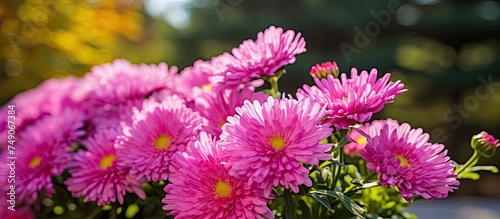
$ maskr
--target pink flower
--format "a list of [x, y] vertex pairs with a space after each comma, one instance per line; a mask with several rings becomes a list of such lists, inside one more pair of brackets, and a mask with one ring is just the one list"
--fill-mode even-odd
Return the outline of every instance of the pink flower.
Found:
[[368, 142], [365, 147], [365, 151], [361, 152], [361, 157], [367, 161], [367, 168], [372, 171], [380, 175], [380, 184], [388, 187], [392, 186], [396, 186], [404, 198], [408, 201], [413, 201], [413, 195], [419, 195], [426, 199], [439, 198], [446, 198], [450, 192], [458, 188], [459, 182], [456, 178], [455, 168], [447, 154], [447, 151], [443, 144], [433, 144], [428, 142], [430, 136], [426, 133], [423, 133], [422, 129], [413, 129], [406, 123], [399, 125], [394, 122], [388, 122], [380, 129], [374, 127], [370, 127], [369, 132], [364, 134]]
[[344, 153], [349, 156], [352, 157], [360, 157], [360, 153], [363, 151], [365, 146], [367, 142], [367, 138], [359, 132], [368, 133], [369, 133], [369, 131], [373, 126], [373, 129], [377, 130], [378, 133], [380, 129], [381, 129], [386, 122], [393, 122], [397, 124], [397, 121], [390, 119], [386, 119], [388, 120], [377, 120], [370, 123], [366, 123], [355, 129], [352, 129], [347, 135], [348, 141], [352, 141], [344, 147]]
[[208, 119], [208, 125], [204, 128], [206, 132], [217, 137], [222, 133], [221, 127], [227, 122], [227, 117], [236, 114], [236, 107], [242, 106], [244, 101], [247, 100], [251, 101], [258, 100], [261, 104], [265, 101], [268, 95], [262, 92], [255, 92], [249, 88], [245, 88], [240, 91], [233, 89], [227, 89], [218, 91], [206, 92], [201, 93], [194, 101], [195, 105], [194, 108], [204, 117]]
[[204, 91], [211, 91], [216, 84], [222, 81], [223, 75], [221, 69], [225, 67], [218, 66], [218, 57], [214, 57], [211, 61], [198, 60], [194, 62], [193, 66], [187, 67], [180, 73], [179, 82], [179, 90], [186, 99], [190, 100], [197, 97], [201, 93]]
[[274, 218], [273, 214], [267, 206], [268, 199], [264, 197], [263, 190], [249, 183], [247, 179], [233, 176], [229, 174], [229, 167], [225, 165], [226, 160], [221, 147], [211, 136], [201, 132], [199, 140], [189, 146], [187, 152], [174, 154], [175, 163], [170, 167], [174, 170], [169, 180], [172, 182], [165, 187], [166, 195], [162, 201], [165, 205], [162, 210], [170, 211], [168, 215], [173, 215], [179, 219], [190, 219], [213, 218], [236, 219], [242, 218], [253, 219], [259, 219], [263, 216], [270, 218]]
[[202, 118], [198, 113], [186, 107], [184, 103], [178, 96], [174, 95], [159, 103], [151, 101], [145, 102], [142, 110], [135, 113], [133, 119], [133, 123], [125, 127], [123, 136], [121, 136], [118, 152], [123, 161], [122, 164], [131, 168], [130, 173], [141, 178], [144, 177], [148, 181], [152, 181], [167, 180], [170, 173], [169, 167], [172, 162], [172, 155], [178, 151], [184, 151], [187, 144], [195, 141], [202, 127]]
[[[14, 142], [15, 149], [13, 154], [7, 154], [8, 150], [4, 152], [1, 157], [2, 161], [7, 164], [13, 161], [15, 162], [15, 177], [16, 197], [16, 201], [20, 202], [23, 201], [29, 205], [35, 203], [39, 192], [43, 190], [46, 196], [51, 197], [54, 190], [52, 181], [52, 177], [61, 175], [64, 169], [68, 166], [72, 144], [84, 134], [82, 130], [84, 117], [78, 112], [72, 111], [66, 111], [56, 116], [46, 116], [24, 130]], [[4, 165], [2, 168], [2, 178], [7, 177], [11, 167]], [[15, 159], [7, 157], [16, 157]]]
[[325, 125], [320, 124], [325, 115], [325, 110], [318, 104], [306, 99], [299, 101], [291, 99], [274, 99], [270, 96], [265, 103], [245, 101], [243, 106], [236, 109], [237, 115], [228, 118], [228, 122], [222, 127], [221, 144], [231, 156], [227, 165], [231, 167], [231, 174], [237, 176], [248, 177], [251, 182], [255, 182], [261, 188], [265, 189], [265, 194], [270, 194], [273, 186], [282, 185], [286, 188], [291, 188], [296, 194], [299, 190], [298, 186], [303, 184], [307, 186], [312, 185], [307, 168], [303, 164], [317, 165], [319, 161], [331, 159], [331, 155], [327, 153], [332, 145], [328, 144], [320, 144], [319, 142], [332, 134], [332, 129]]
[[482, 132], [472, 137], [471, 144], [472, 148], [478, 152], [481, 155], [485, 157], [492, 157], [495, 153], [498, 147], [500, 147], [500, 144], [498, 139], [484, 131], [482, 131]]
[[86, 127], [87, 133], [87, 137], [91, 136], [96, 132], [100, 130], [110, 129], [114, 129], [120, 132], [126, 124], [131, 123], [135, 108], [139, 110], [142, 108], [143, 102], [148, 100], [137, 99], [133, 99], [126, 102], [117, 104], [107, 104], [103, 106], [93, 108], [87, 113], [89, 118]]
[[300, 34], [290, 30], [285, 31], [279, 27], [272, 26], [261, 32], [259, 32], [255, 41], [249, 39], [242, 42], [239, 47], [232, 50], [232, 55], [227, 55], [229, 59], [223, 82], [225, 86], [237, 86], [243, 83], [251, 82], [251, 80], [261, 78], [261, 76], [274, 76], [277, 70], [286, 65], [293, 64], [296, 60], [295, 56], [306, 51], [304, 38]]
[[137, 99], [142, 100], [156, 93], [167, 91], [170, 93], [176, 93], [177, 67], [173, 66], [169, 67], [166, 63], [161, 63], [157, 65], [150, 65], [146, 64], [134, 65], [128, 61], [123, 59], [118, 59], [113, 62], [93, 67], [91, 73], [87, 74], [85, 78], [86, 82], [82, 89], [89, 92], [93, 105], [97, 107], [109, 104], [113, 105], [123, 103]]
[[102, 130], [83, 143], [87, 150], [78, 150], [73, 156], [69, 172], [72, 176], [65, 181], [68, 191], [70, 191], [75, 198], [84, 196], [83, 202], [96, 201], [98, 206], [102, 206], [117, 201], [122, 205], [124, 200], [123, 196], [128, 192], [134, 192], [139, 197], [145, 199], [145, 194], [141, 187], [141, 183], [136, 180], [136, 177], [129, 174], [129, 169], [118, 164], [119, 159], [114, 146], [117, 133], [112, 130]]
[[[10, 105], [14, 106], [15, 120], [16, 133], [20, 133], [24, 131], [25, 128], [35, 123], [46, 116], [61, 114], [63, 111], [70, 110], [83, 112], [88, 106], [86, 94], [83, 92], [75, 91], [80, 84], [83, 83], [81, 79], [73, 76], [59, 79], [50, 79], [43, 82], [37, 87], [16, 95], [15, 97], [6, 104], [0, 108], [0, 118], [7, 118]], [[0, 119], [0, 150], [4, 149], [7, 144], [6, 140], [8, 135], [7, 131], [7, 119]]]
[[310, 98], [319, 103], [326, 105], [328, 112], [327, 114], [328, 118], [327, 122], [334, 125], [336, 129], [345, 129], [357, 122], [362, 123], [367, 121], [371, 118], [373, 114], [382, 110], [385, 104], [393, 102], [394, 97], [406, 91], [403, 84], [399, 81], [393, 82], [389, 82], [390, 73], [385, 74], [381, 79], [377, 79], [377, 69], [372, 69], [369, 74], [367, 71], [362, 71], [358, 77], [358, 70], [354, 68], [351, 71], [351, 77], [349, 80], [344, 72], [341, 76], [341, 80], [337, 79], [330, 75], [323, 79], [314, 78], [316, 86], [312, 86], [304, 85], [303, 89], [297, 90], [297, 96], [299, 100], [305, 98]]
[[335, 78], [339, 75], [339, 70], [338, 66], [336, 62], [324, 62], [320, 64], [317, 64], [311, 68], [310, 72], [311, 77], [316, 78], [326, 78], [327, 75], [333, 75], [334, 79]]

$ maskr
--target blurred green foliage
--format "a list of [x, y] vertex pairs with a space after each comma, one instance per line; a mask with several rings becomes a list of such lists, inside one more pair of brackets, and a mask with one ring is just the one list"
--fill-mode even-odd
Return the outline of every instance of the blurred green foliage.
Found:
[[[145, 11], [143, 2], [139, 0], [0, 0], [0, 103], [4, 103], [18, 93], [35, 86], [47, 78], [64, 76], [72, 74], [81, 76], [90, 70], [91, 66], [111, 61], [116, 58], [125, 58], [135, 62], [157, 63], [163, 61], [181, 68], [191, 65], [196, 59], [207, 59], [237, 46], [242, 40], [255, 37], [255, 33], [273, 24], [301, 32], [306, 38], [308, 53], [298, 56], [296, 64], [287, 67], [287, 73], [279, 83], [284, 92], [293, 94], [304, 83], [313, 83], [308, 74], [309, 68], [317, 62], [336, 60], [342, 72], [349, 72], [351, 67], [366, 69], [376, 67], [382, 72], [391, 72], [393, 79], [401, 79], [409, 91], [397, 98], [395, 103], [387, 106], [376, 118], [390, 117], [423, 129], [430, 134], [435, 142], [444, 143], [454, 159], [462, 163], [472, 152], [468, 144], [470, 137], [484, 129], [496, 136], [500, 136], [500, 31], [499, 1], [429, 0], [408, 1], [402, 0], [379, 1], [359, 0], [273, 0], [192, 0], [182, 6], [190, 13], [190, 25], [183, 29], [176, 29], [158, 17], [153, 17]], [[479, 194], [500, 197], [500, 192], [496, 186], [500, 180], [497, 176], [485, 174], [480, 182], [463, 181], [459, 194]], [[490, 163], [495, 160], [500, 164], [500, 154], [483, 162]]]

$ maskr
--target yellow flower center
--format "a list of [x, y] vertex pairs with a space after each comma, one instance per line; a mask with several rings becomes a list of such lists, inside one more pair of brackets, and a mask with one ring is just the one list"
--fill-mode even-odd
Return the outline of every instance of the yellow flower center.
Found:
[[279, 137], [274, 137], [270, 139], [270, 143], [272, 147], [273, 146], [276, 150], [280, 150], [285, 146], [285, 142], [283, 138]]
[[219, 123], [219, 127], [222, 128], [223, 125], [226, 124], [226, 121], [222, 121]]
[[210, 84], [205, 84], [201, 86], [202, 89], [207, 90], [211, 90], [212, 89], [212, 85]]
[[227, 197], [227, 196], [231, 195], [232, 186], [229, 183], [222, 181], [219, 180], [215, 185], [215, 194], [219, 197]]
[[113, 162], [116, 158], [115, 155], [111, 154], [109, 155], [107, 155], [102, 158], [100, 162], [100, 168], [103, 170], [107, 169], [108, 167], [112, 166]]
[[396, 154], [394, 157], [395, 160], [399, 159], [400, 161], [400, 166], [404, 166], [402, 167], [409, 165], [408, 161], [404, 156], [400, 154]]
[[164, 149], [168, 149], [170, 148], [172, 144], [170, 136], [166, 135], [162, 135], [158, 137], [155, 143], [156, 148], [163, 150]]
[[33, 157], [29, 163], [29, 167], [33, 169], [33, 168], [37, 167], [40, 163], [41, 161], [41, 157], [37, 156], [34, 157], [34, 159]]
[[367, 141], [366, 137], [362, 136], [361, 136], [356, 139], [356, 143], [360, 145], [364, 145], [368, 142]]

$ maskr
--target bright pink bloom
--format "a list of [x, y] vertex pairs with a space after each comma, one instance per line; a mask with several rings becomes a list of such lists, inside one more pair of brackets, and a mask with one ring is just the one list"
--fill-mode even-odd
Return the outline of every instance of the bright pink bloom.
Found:
[[459, 182], [456, 178], [455, 167], [449, 157], [445, 155], [448, 153], [443, 144], [433, 144], [428, 142], [430, 136], [426, 133], [423, 133], [422, 129], [413, 129], [406, 123], [399, 125], [394, 122], [388, 122], [380, 129], [371, 126], [369, 133], [364, 134], [368, 142], [365, 147], [365, 151], [361, 152], [361, 157], [367, 161], [367, 168], [372, 171], [380, 175], [380, 184], [388, 187], [396, 186], [404, 198], [408, 201], [413, 201], [413, 195], [419, 195], [426, 199], [439, 198], [446, 198], [450, 192], [458, 188]]
[[240, 91], [232, 89], [227, 89], [218, 91], [206, 92], [201, 93], [199, 97], [194, 100], [195, 104], [194, 108], [204, 117], [208, 119], [208, 125], [204, 128], [206, 132], [217, 137], [222, 133], [221, 127], [227, 122], [227, 117], [236, 114], [236, 107], [241, 107], [246, 99], [247, 100], [252, 101], [257, 100], [261, 103], [265, 102], [268, 95], [262, 92], [255, 92], [249, 88], [245, 88]]
[[213, 90], [217, 83], [222, 82], [223, 76], [222, 68], [225, 68], [225, 66], [221, 66], [217, 63], [219, 59], [218, 57], [214, 57], [211, 61], [198, 60], [194, 62], [193, 66], [187, 67], [180, 73], [179, 82], [179, 87], [178, 89], [186, 99], [190, 100], [198, 96], [205, 91], [209, 91]]
[[114, 129], [120, 132], [126, 124], [132, 123], [132, 118], [135, 110], [140, 110], [142, 107], [144, 101], [148, 101], [148, 99], [144, 100], [138, 99], [133, 99], [123, 103], [115, 104], [113, 105], [109, 104], [99, 107], [94, 107], [89, 113], [88, 111], [89, 117], [86, 128], [88, 137], [92, 136], [96, 131], [108, 129]]
[[330, 136], [333, 130], [326, 125], [320, 124], [324, 117], [326, 112], [319, 104], [306, 99], [299, 101], [292, 99], [274, 99], [270, 96], [265, 103], [245, 101], [243, 106], [236, 109], [237, 115], [228, 118], [228, 122], [222, 127], [221, 144], [231, 156], [227, 164], [231, 167], [231, 174], [237, 176], [248, 177], [251, 182], [255, 182], [261, 188], [265, 189], [266, 194], [270, 195], [272, 187], [282, 185], [286, 188], [290, 188], [297, 193], [299, 185], [312, 186], [308, 169], [301, 164], [308, 164], [317, 165], [319, 161], [331, 159], [331, 155], [327, 153], [331, 149], [332, 144], [319, 144], [320, 141]]
[[311, 77], [316, 78], [326, 78], [327, 75], [333, 75], [334, 79], [335, 78], [339, 75], [339, 70], [338, 66], [336, 62], [324, 62], [320, 64], [317, 64], [311, 68], [310, 72]]
[[236, 219], [242, 218], [253, 219], [259, 219], [263, 216], [270, 218], [274, 218], [273, 214], [267, 206], [268, 199], [264, 197], [263, 190], [254, 185], [251, 185], [246, 178], [241, 178], [235, 177], [229, 174], [229, 167], [225, 165], [226, 160], [221, 147], [211, 136], [201, 132], [199, 140], [189, 146], [186, 153], [178, 153], [174, 155], [175, 161], [171, 167], [174, 170], [169, 179], [171, 183], [165, 187], [166, 195], [162, 201], [165, 205], [162, 209], [169, 211], [169, 215], [173, 215], [179, 219], [192, 219], [213, 218]]
[[195, 141], [202, 127], [203, 122], [201, 117], [198, 112], [193, 112], [193, 110], [186, 107], [184, 103], [178, 96], [174, 95], [159, 103], [151, 101], [146, 101], [142, 110], [135, 113], [133, 119], [133, 123], [125, 127], [123, 136], [121, 136], [118, 151], [119, 155], [123, 161], [122, 164], [131, 168], [130, 173], [141, 178], [144, 177], [148, 181], [152, 181], [167, 180], [170, 174], [169, 166], [172, 162], [172, 155], [179, 151], [184, 151], [187, 144]]
[[67, 110], [79, 111], [83, 112], [88, 105], [86, 101], [87, 98], [85, 93], [76, 91], [77, 87], [82, 83], [82, 79], [72, 76], [59, 79], [50, 79], [43, 82], [37, 87], [16, 95], [15, 97], [6, 104], [0, 108], [0, 136], [0, 150], [6, 146], [7, 132], [7, 118], [9, 109], [8, 106], [13, 105], [15, 113], [15, 119], [16, 131], [18, 134], [24, 131], [25, 128], [35, 123], [40, 119], [46, 116], [53, 115], [57, 115]]
[[369, 133], [370, 128], [372, 128], [372, 127], [376, 130], [380, 130], [386, 122], [393, 122], [397, 124], [397, 121], [390, 119], [386, 119], [388, 120], [379, 120], [373, 121], [370, 123], [366, 123], [361, 125], [361, 127], [354, 129], [351, 130], [347, 135], [348, 141], [352, 141], [344, 147], [344, 150], [345, 154], [351, 157], [360, 157], [360, 153], [363, 151], [365, 146], [367, 142], [367, 138], [359, 132]]
[[239, 47], [232, 50], [232, 55], [227, 55], [229, 60], [223, 82], [227, 86], [237, 86], [243, 83], [247, 83], [254, 79], [258, 79], [262, 76], [274, 76], [277, 70], [286, 65], [293, 64], [296, 60], [295, 56], [306, 51], [304, 38], [300, 34], [290, 30], [285, 31], [279, 27], [272, 26], [261, 32], [259, 32], [255, 41], [249, 39], [242, 42]]
[[123, 103], [137, 99], [142, 100], [156, 93], [166, 91], [172, 93], [176, 93], [177, 67], [173, 66], [169, 66], [165, 63], [161, 63], [157, 65], [149, 64], [132, 65], [129, 61], [122, 59], [118, 59], [110, 63], [104, 64], [93, 67], [91, 73], [87, 74], [85, 78], [86, 82], [83, 90], [88, 91], [91, 99], [94, 106], [104, 106], [107, 104], [113, 105]]
[[492, 157], [500, 146], [499, 140], [485, 131], [482, 131], [482, 132], [478, 134], [473, 136], [471, 140], [471, 147], [481, 155], [485, 157]]
[[393, 82], [389, 81], [390, 74], [388, 73], [381, 78], [377, 80], [377, 69], [372, 69], [369, 74], [365, 69], [358, 76], [358, 70], [354, 68], [351, 71], [351, 78], [348, 79], [345, 73], [341, 74], [341, 80], [337, 79], [330, 75], [323, 79], [314, 78], [316, 86], [311, 86], [305, 85], [297, 91], [297, 96], [299, 100], [305, 98], [311, 98], [315, 101], [327, 106], [328, 113], [327, 114], [328, 118], [327, 122], [334, 125], [336, 129], [346, 129], [357, 122], [362, 123], [367, 121], [371, 118], [373, 114], [382, 110], [385, 104], [393, 102], [394, 97], [406, 91], [403, 84], [399, 81]]
[[[65, 111], [56, 116], [50, 115], [39, 120], [34, 124], [26, 128], [23, 132], [19, 134], [14, 144], [15, 148], [15, 154], [7, 154], [6, 151], [2, 154], [1, 161], [7, 164], [11, 161], [15, 161], [15, 173], [16, 201], [20, 202], [23, 201], [29, 205], [35, 203], [38, 196], [38, 192], [43, 190], [46, 196], [51, 197], [54, 190], [52, 181], [52, 177], [61, 175], [63, 171], [68, 165], [70, 157], [70, 151], [73, 143], [84, 135], [82, 130], [84, 117], [79, 112], [71, 111]], [[10, 166], [3, 165], [2, 170], [2, 178], [9, 172]], [[17, 157], [17, 159], [6, 158], [8, 157]]]
[[65, 181], [68, 190], [72, 193], [74, 198], [84, 196], [84, 202], [92, 201], [96, 201], [98, 206], [102, 206], [117, 201], [122, 205], [124, 200], [123, 196], [128, 192], [133, 192], [143, 199], [145, 198], [145, 194], [141, 187], [141, 183], [136, 180], [136, 176], [129, 175], [129, 169], [124, 167], [118, 163], [119, 159], [116, 152], [115, 146], [116, 133], [112, 130], [102, 130], [93, 136], [85, 141], [83, 144], [87, 150], [78, 150], [73, 156], [69, 172], [72, 176]]

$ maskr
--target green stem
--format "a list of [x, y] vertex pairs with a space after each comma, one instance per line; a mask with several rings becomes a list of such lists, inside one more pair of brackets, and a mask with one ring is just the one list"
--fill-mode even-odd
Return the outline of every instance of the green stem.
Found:
[[[362, 180], [361, 183], [365, 183], [373, 177], [376, 176], [376, 173], [372, 172]], [[344, 192], [344, 194], [346, 194], [356, 188], [357, 185], [353, 184], [351, 184], [351, 186], [347, 188]]]
[[274, 98], [279, 98], [279, 93], [278, 78], [276, 77], [271, 77], [269, 81], [271, 85], [271, 93]]
[[296, 208], [295, 203], [294, 203], [292, 194], [290, 189], [285, 189], [284, 193], [285, 205], [285, 219], [297, 219], [296, 214]]
[[271, 87], [270, 91], [272, 96], [275, 98], [279, 98], [280, 94], [279, 90], [278, 81], [285, 72], [285, 70], [283, 69], [281, 69], [277, 71], [274, 76], [265, 76], [262, 78], [266, 80], [270, 83]]
[[[334, 178], [332, 184], [334, 190], [336, 187], [336, 185], [340, 177], [341, 172], [342, 168], [340, 165], [335, 165], [335, 173]], [[344, 163], [345, 155], [343, 148], [338, 150], [338, 161], [343, 164]], [[341, 141], [342, 143], [342, 140]]]
[[474, 154], [470, 157], [468, 161], [457, 170], [456, 171], [457, 175], [459, 175], [468, 168], [474, 166], [478, 161], [480, 157], [479, 153], [476, 151], [474, 151]]

